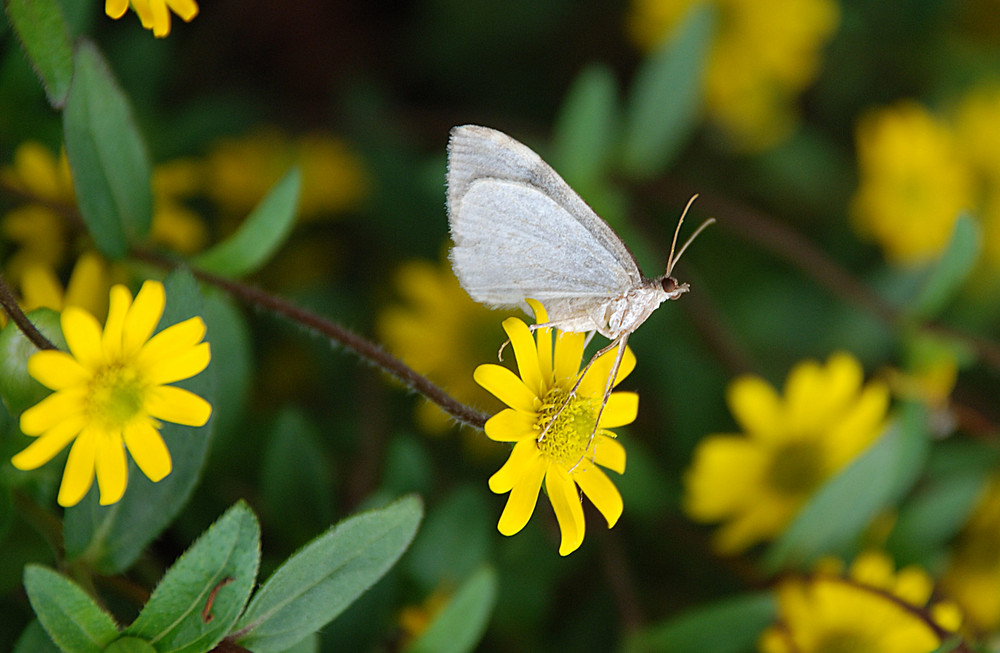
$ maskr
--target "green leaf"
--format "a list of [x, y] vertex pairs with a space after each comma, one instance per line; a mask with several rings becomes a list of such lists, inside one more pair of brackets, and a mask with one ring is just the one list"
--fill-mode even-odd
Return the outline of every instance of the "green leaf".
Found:
[[497, 590], [497, 574], [492, 568], [484, 566], [474, 573], [459, 589], [420, 637], [413, 642], [406, 649], [407, 653], [460, 653], [473, 650], [481, 639], [485, 631], [496, 602]]
[[42, 83], [49, 101], [53, 107], [62, 108], [66, 100], [73, 75], [73, 53], [69, 31], [57, 0], [7, 0], [6, 7], [8, 16], [35, 71]]
[[766, 557], [765, 564], [770, 571], [792, 567], [808, 566], [825, 554], [845, 553], [877, 513], [899, 499], [917, 478], [927, 454], [928, 436], [920, 426], [917, 407], [891, 424], [879, 439], [842, 471], [824, 484], [801, 510], [780, 538], [773, 544]]
[[579, 192], [584, 193], [606, 173], [613, 157], [617, 134], [617, 88], [613, 72], [606, 65], [591, 65], [578, 75], [566, 97], [555, 127], [553, 154], [553, 164], [565, 180]]
[[157, 650], [175, 653], [197, 653], [210, 650], [224, 638], [238, 618], [254, 586], [260, 555], [260, 529], [254, 514], [243, 502], [238, 502], [213, 524], [169, 569], [134, 622], [125, 630], [127, 634], [142, 638], [154, 644]]
[[53, 642], [37, 619], [30, 622], [26, 628], [22, 632], [14, 646], [12, 653], [60, 653], [59, 647]]
[[[29, 341], [13, 322], [9, 322], [0, 333], [0, 397], [10, 414], [16, 416], [49, 395], [51, 391], [30, 376], [27, 371], [27, 360], [40, 350]], [[40, 308], [29, 313], [28, 317], [38, 330], [54, 344], [65, 351], [66, 345], [61, 330], [59, 313], [48, 308]]]
[[239, 277], [253, 272], [263, 266], [284, 241], [294, 226], [301, 183], [301, 175], [298, 168], [293, 168], [280, 180], [250, 214], [239, 230], [224, 241], [196, 257], [191, 264], [202, 270], [227, 277]]
[[623, 172], [635, 178], [647, 178], [663, 171], [677, 155], [699, 120], [703, 91], [702, 79], [710, 44], [714, 36], [715, 12], [710, 5], [701, 5], [691, 10], [672, 38], [666, 40], [650, 55], [637, 72], [626, 105], [622, 157]]
[[123, 637], [114, 641], [105, 649], [104, 653], [157, 653], [157, 649], [147, 641], [133, 637]]
[[[171, 454], [174, 469], [167, 477], [157, 483], [151, 481], [129, 460], [128, 488], [120, 502], [107, 506], [99, 506], [96, 484], [80, 504], [64, 511], [64, 536], [67, 558], [85, 558], [99, 573], [108, 574], [119, 573], [128, 568], [148, 544], [168, 526], [184, 506], [199, 478], [213, 429], [213, 419], [206, 426], [198, 428], [163, 422], [160, 432]], [[198, 286], [189, 272], [179, 271], [170, 275], [165, 282], [167, 302], [161, 325], [172, 325], [200, 313], [201, 300]], [[214, 403], [214, 364], [210, 364], [207, 370], [191, 379], [174, 384], [189, 390]]]
[[152, 197], [150, 183], [151, 167], [145, 146], [135, 122], [127, 99], [115, 80], [107, 64], [95, 46], [87, 41], [81, 41], [75, 51], [74, 63], [75, 71], [63, 115], [65, 143], [80, 212], [98, 249], [109, 258], [116, 259], [124, 255], [129, 245], [142, 239], [149, 230], [152, 213]]
[[742, 653], [753, 650], [760, 633], [776, 618], [775, 600], [771, 593], [756, 593], [726, 599], [705, 607], [700, 607], [636, 633], [627, 640], [623, 650], [629, 653], [686, 653], [694, 650], [700, 653]]
[[911, 308], [913, 318], [928, 319], [934, 317], [945, 307], [962, 285], [976, 263], [981, 247], [981, 230], [976, 220], [964, 213], [956, 221], [951, 240], [940, 258], [936, 263]]
[[244, 634], [237, 639], [237, 643], [258, 653], [276, 653], [286, 649], [331, 621], [384, 574], [396, 561], [412, 540], [422, 515], [421, 501], [415, 497], [406, 497], [384, 508], [370, 511], [347, 519], [311, 542], [281, 565], [255, 595], [236, 628]]
[[66, 653], [99, 653], [120, 634], [112, 618], [97, 605], [79, 586], [55, 571], [35, 564], [28, 564], [24, 572], [24, 585], [30, 602], [40, 622], [51, 639]]

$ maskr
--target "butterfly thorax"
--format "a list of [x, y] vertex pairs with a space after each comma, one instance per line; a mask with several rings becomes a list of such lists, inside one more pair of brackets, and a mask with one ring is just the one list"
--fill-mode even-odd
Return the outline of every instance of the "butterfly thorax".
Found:
[[688, 284], [680, 284], [671, 277], [665, 276], [652, 279], [646, 279], [623, 294], [610, 299], [606, 304], [602, 328], [596, 330], [609, 339], [615, 339], [624, 333], [634, 332], [662, 302], [678, 298], [689, 289]]

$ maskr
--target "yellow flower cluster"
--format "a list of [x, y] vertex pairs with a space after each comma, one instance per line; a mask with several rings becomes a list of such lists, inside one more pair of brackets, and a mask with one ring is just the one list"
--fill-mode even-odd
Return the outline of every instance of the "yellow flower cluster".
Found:
[[744, 434], [711, 434], [697, 445], [692, 466], [685, 475], [684, 509], [691, 518], [703, 522], [725, 522], [716, 534], [715, 545], [719, 553], [734, 554], [779, 534], [818, 487], [852, 461], [880, 435], [884, 427], [889, 400], [888, 387], [874, 380], [865, 386], [861, 364], [847, 353], [833, 354], [824, 366], [812, 360], [800, 363], [788, 374], [782, 398], [764, 379], [748, 375], [731, 383], [727, 397], [732, 412]]
[[984, 232], [984, 259], [993, 264], [1000, 263], [1000, 148], [1000, 88], [977, 89], [961, 99], [955, 111], [946, 116], [936, 115], [913, 101], [903, 101], [865, 116], [858, 124], [856, 137], [859, 174], [859, 186], [852, 202], [852, 219], [858, 232], [879, 244], [892, 262], [903, 264], [917, 263], [937, 257], [947, 244], [956, 220], [962, 211], [971, 211], [980, 218]]
[[786, 579], [778, 588], [778, 623], [765, 631], [759, 642], [760, 653], [826, 653], [830, 652], [875, 653], [930, 653], [942, 643], [941, 633], [954, 633], [961, 624], [961, 613], [955, 605], [945, 602], [928, 605], [934, 585], [926, 572], [914, 566], [895, 571], [891, 559], [881, 553], [869, 552], [861, 555], [855, 560], [846, 576], [841, 575], [838, 561], [826, 561], [820, 565], [825, 568], [810, 577]]
[[778, 143], [790, 133], [797, 123], [796, 102], [799, 94], [815, 79], [821, 64], [821, 50], [839, 25], [839, 5], [831, 0], [633, 0], [627, 26], [633, 41], [645, 49], [652, 49], [682, 21], [692, 7], [707, 2], [714, 4], [718, 12], [717, 31], [705, 76], [706, 107], [712, 118], [739, 148], [762, 149]]

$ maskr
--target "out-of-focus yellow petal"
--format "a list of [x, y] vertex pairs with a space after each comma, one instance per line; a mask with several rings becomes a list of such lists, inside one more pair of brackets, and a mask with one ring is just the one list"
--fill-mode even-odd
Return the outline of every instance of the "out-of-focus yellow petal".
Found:
[[98, 438], [95, 459], [95, 471], [100, 492], [99, 505], [110, 505], [120, 500], [124, 493], [127, 483], [127, 461], [124, 446], [121, 439], [118, 435], [104, 434]]
[[622, 497], [613, 482], [599, 469], [595, 466], [591, 466], [583, 473], [574, 473], [571, 478], [577, 483], [584, 493], [605, 518], [610, 529], [616, 524], [622, 513], [624, 507]]
[[22, 413], [20, 420], [20, 430], [27, 435], [40, 435], [62, 421], [84, 413], [84, 401], [86, 394], [86, 388], [82, 386], [77, 386], [55, 392]]
[[750, 437], [773, 441], [782, 431], [784, 417], [780, 398], [775, 391], [768, 383], [756, 376], [745, 376], [739, 378], [730, 384], [727, 394], [727, 400], [734, 418]]
[[180, 17], [186, 22], [189, 22], [198, 14], [199, 8], [194, 0], [167, 0], [167, 3], [172, 11]]
[[50, 308], [57, 311], [61, 310], [63, 306], [63, 294], [61, 284], [51, 268], [43, 265], [33, 264], [28, 264], [23, 273], [21, 284], [23, 309], [27, 312], [40, 307]]
[[140, 469], [151, 481], [158, 482], [168, 475], [172, 469], [172, 462], [170, 454], [160, 434], [148, 421], [143, 420], [130, 425], [124, 430], [123, 439], [129, 453]]
[[114, 19], [119, 19], [126, 11], [129, 4], [129, 0], [106, 0], [105, 7], [105, 11], [106, 15]]
[[193, 377], [203, 371], [209, 364], [211, 358], [210, 345], [206, 341], [185, 351], [179, 352], [172, 357], [160, 360], [146, 369], [146, 377], [149, 382], [157, 384], [166, 384]]
[[67, 307], [62, 311], [60, 319], [62, 331], [70, 351], [80, 364], [91, 370], [103, 362], [104, 358], [101, 346], [101, 327], [94, 317], [82, 309], [75, 307]]
[[32, 355], [27, 364], [27, 369], [30, 375], [44, 385], [53, 390], [60, 390], [86, 382], [92, 375], [90, 371], [86, 369], [72, 356], [68, 353], [56, 350], [43, 350]]
[[160, 386], [150, 390], [145, 406], [146, 410], [151, 416], [165, 421], [191, 426], [203, 426], [208, 420], [211, 415], [212, 407], [210, 403], [201, 397], [189, 391], [172, 386]]
[[95, 461], [97, 446], [97, 434], [93, 429], [85, 428], [83, 432], [78, 436], [70, 451], [59, 490], [57, 500], [60, 506], [69, 507], [75, 505], [86, 495], [94, 479]]
[[585, 521], [581, 502], [577, 492], [576, 485], [567, 473], [555, 466], [551, 466], [546, 476], [546, 489], [560, 528], [561, 536], [559, 554], [563, 556], [570, 554], [582, 544], [585, 533]]
[[122, 350], [125, 355], [131, 355], [139, 351], [152, 335], [162, 316], [166, 301], [164, 287], [162, 283], [152, 280], [146, 280], [143, 284], [125, 315], [122, 328]]
[[473, 376], [477, 383], [512, 408], [526, 412], [534, 411], [537, 397], [515, 374], [506, 368], [495, 364], [484, 364], [477, 367]]
[[12, 457], [11, 461], [14, 467], [21, 470], [29, 470], [38, 468], [48, 462], [67, 446], [81, 431], [85, 423], [84, 416], [80, 415], [75, 417], [62, 420], [40, 436], [27, 447]]
[[86, 252], [79, 257], [74, 267], [67, 286], [64, 299], [64, 306], [78, 306], [95, 316], [99, 320], [106, 317], [108, 309], [108, 283], [106, 265], [100, 256], [92, 252]]

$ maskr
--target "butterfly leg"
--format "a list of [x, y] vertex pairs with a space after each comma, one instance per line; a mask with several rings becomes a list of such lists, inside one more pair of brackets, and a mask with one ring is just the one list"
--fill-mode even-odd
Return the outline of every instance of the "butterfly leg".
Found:
[[[594, 441], [600, 420], [608, 401], [622, 362], [628, 337], [628, 333], [624, 333], [609, 346], [619, 345], [613, 365], [606, 383], [601, 403], [596, 416], [594, 426], [589, 438], [588, 443], [583, 455], [582, 454], [579, 460], [567, 471], [572, 472], [581, 464]], [[594, 453], [596, 456], [596, 448]]]

